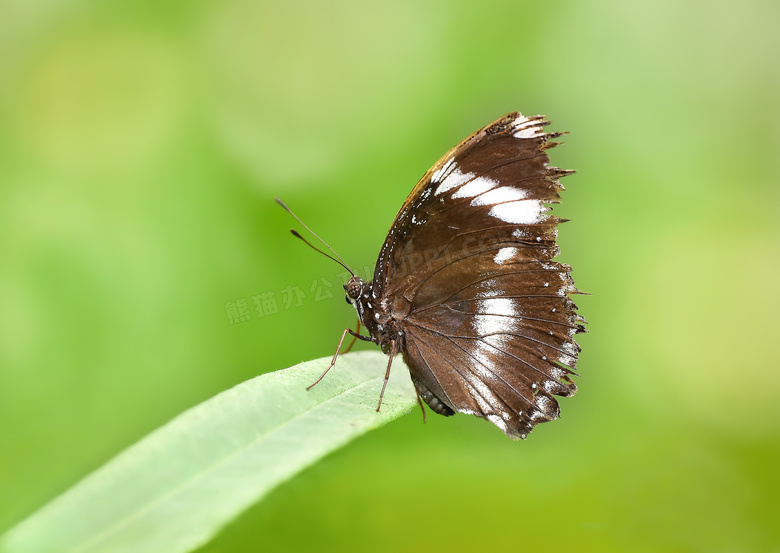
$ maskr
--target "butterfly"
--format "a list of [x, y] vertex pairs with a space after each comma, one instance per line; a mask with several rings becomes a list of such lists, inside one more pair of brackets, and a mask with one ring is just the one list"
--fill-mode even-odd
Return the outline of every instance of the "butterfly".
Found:
[[[527, 117], [515, 111], [480, 129], [445, 154], [418, 182], [399, 210], [379, 254], [372, 282], [363, 280], [340, 262], [353, 275], [344, 286], [346, 298], [358, 314], [358, 330], [345, 329], [330, 366], [312, 386], [321, 380], [335, 363], [346, 335], [378, 344], [389, 360], [379, 403], [379, 409], [394, 357], [400, 353], [408, 367], [422, 409], [422, 400], [435, 412], [448, 417], [458, 411], [491, 421], [512, 439], [525, 439], [536, 424], [556, 419], [560, 412], [555, 396], [571, 397], [578, 389], [572, 380], [580, 350], [574, 335], [586, 331], [571, 295], [577, 293], [568, 265], [553, 260], [558, 255], [557, 224], [565, 220], [549, 215], [549, 204], [560, 203], [560, 178], [575, 172], [548, 165], [547, 150], [560, 144], [552, 140], [565, 133], [546, 133], [543, 128], [550, 123], [541, 115]], [[361, 324], [369, 335], [359, 333]]]

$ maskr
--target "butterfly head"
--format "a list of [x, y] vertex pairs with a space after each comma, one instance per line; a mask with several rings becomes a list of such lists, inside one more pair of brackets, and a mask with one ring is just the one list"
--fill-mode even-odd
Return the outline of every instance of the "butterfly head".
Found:
[[359, 276], [353, 275], [347, 283], [343, 286], [346, 293], [346, 301], [349, 303], [353, 303], [360, 297], [363, 292], [364, 287], [365, 283]]

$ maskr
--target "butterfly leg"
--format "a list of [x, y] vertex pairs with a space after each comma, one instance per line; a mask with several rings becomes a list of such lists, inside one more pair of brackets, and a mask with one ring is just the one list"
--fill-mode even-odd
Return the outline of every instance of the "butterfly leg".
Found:
[[335, 353], [329, 365], [316, 381], [306, 388], [307, 391], [313, 387], [320, 382], [331, 368], [335, 365], [336, 361], [338, 355], [346, 335], [348, 333], [352, 335], [357, 339], [360, 339], [366, 341], [374, 341], [374, 339], [370, 337], [365, 337], [354, 331], [348, 328], [343, 332]]
[[394, 358], [398, 352], [398, 346], [396, 341], [392, 341], [391, 349], [384, 381], [380, 395], [379, 402], [376, 411], [379, 413], [385, 391], [389, 378], [391, 368], [392, 364]]
[[[343, 353], [348, 353], [354, 345], [356, 341], [358, 338], [358, 336], [354, 336], [353, 339], [347, 348], [345, 349]], [[357, 323], [357, 327], [355, 332], [359, 334], [360, 332], [361, 326], [360, 319], [358, 316]]]
[[423, 401], [420, 395], [419, 391], [415, 385], [415, 390], [418, 403], [421, 409], [424, 425], [427, 421], [426, 412], [424, 406]]

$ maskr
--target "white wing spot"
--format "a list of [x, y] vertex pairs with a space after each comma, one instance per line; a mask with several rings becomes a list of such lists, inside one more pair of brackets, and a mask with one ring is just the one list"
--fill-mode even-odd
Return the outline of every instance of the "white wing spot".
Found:
[[[472, 325], [477, 335], [487, 337], [484, 344], [479, 344], [478, 358], [485, 363], [485, 356], [480, 354], [487, 353], [491, 355], [495, 354], [494, 348], [502, 349], [506, 342], [507, 337], [502, 335], [514, 331], [515, 321], [512, 317], [517, 317], [518, 309], [514, 300], [506, 298], [491, 298], [478, 301], [478, 314], [473, 318]], [[487, 350], [483, 347], [486, 344], [492, 347]]]
[[567, 342], [562, 345], [563, 349], [567, 351], [570, 355], [575, 356], [576, 356], [577, 352], [577, 350], [575, 344], [570, 342]]
[[545, 410], [548, 406], [550, 402], [550, 399], [545, 396], [541, 395], [537, 395], [535, 401], [537, 407], [541, 410]]
[[502, 265], [508, 260], [513, 259], [514, 255], [518, 253], [518, 249], [513, 247], [505, 247], [500, 249], [494, 257], [494, 262], [498, 264]]
[[492, 206], [488, 214], [505, 222], [515, 224], [531, 224], [539, 222], [544, 218], [544, 213], [548, 210], [540, 200], [519, 200]]
[[451, 158], [443, 164], [441, 168], [434, 172], [431, 178], [431, 182], [436, 183], [441, 182], [444, 175], [446, 173], [453, 167], [455, 159]]
[[474, 173], [469, 173], [463, 174], [457, 166], [456, 166], [449, 175], [448, 174], [435, 190], [435, 195], [440, 195], [452, 189], [461, 185], [474, 177]]
[[478, 196], [498, 185], [498, 181], [485, 177], [478, 177], [459, 188], [452, 196], [453, 199]]
[[495, 188], [476, 197], [471, 203], [472, 206], [490, 205], [519, 200], [526, 198], [527, 192], [521, 189], [508, 186], [503, 186], [501, 187]]
[[490, 316], [480, 315], [474, 316], [473, 323], [472, 322], [475, 332], [480, 336], [484, 336], [494, 334], [505, 333], [511, 331], [513, 327], [511, 318], [503, 317]]
[[537, 127], [531, 127], [526, 129], [523, 129], [513, 134], [514, 137], [519, 138], [533, 138], [539, 136], [541, 129]]
[[530, 120], [523, 116], [522, 116], [512, 123], [516, 132], [512, 135], [517, 138], [534, 138], [544, 135], [543, 126], [538, 124], [538, 120], [534, 121]]
[[523, 238], [527, 238], [529, 234], [521, 229], [515, 229], [512, 233], [513, 237], [522, 239]]
[[518, 314], [514, 300], [509, 298], [492, 298], [488, 299], [483, 299], [478, 301], [478, 310], [480, 314], [498, 315], [514, 317]]

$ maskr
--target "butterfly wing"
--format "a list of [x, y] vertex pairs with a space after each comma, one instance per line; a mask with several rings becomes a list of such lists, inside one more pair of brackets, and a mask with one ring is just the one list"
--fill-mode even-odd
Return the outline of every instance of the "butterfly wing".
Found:
[[576, 292], [569, 267], [553, 260], [559, 251], [556, 243], [558, 218], [548, 215], [549, 203], [559, 203], [560, 177], [570, 173], [548, 165], [547, 149], [557, 144], [550, 140], [559, 135], [543, 132], [548, 123], [542, 116], [526, 117], [514, 112], [481, 129], [446, 154], [422, 178], [402, 206], [378, 257], [372, 294], [397, 321], [405, 337], [403, 353], [419, 393], [434, 410], [445, 415], [457, 411], [489, 419], [512, 438], [524, 437], [537, 423], [555, 419], [560, 411], [553, 395], [570, 396], [577, 390], [569, 376], [574, 372], [579, 349], [573, 335], [584, 330], [569, 295]]

